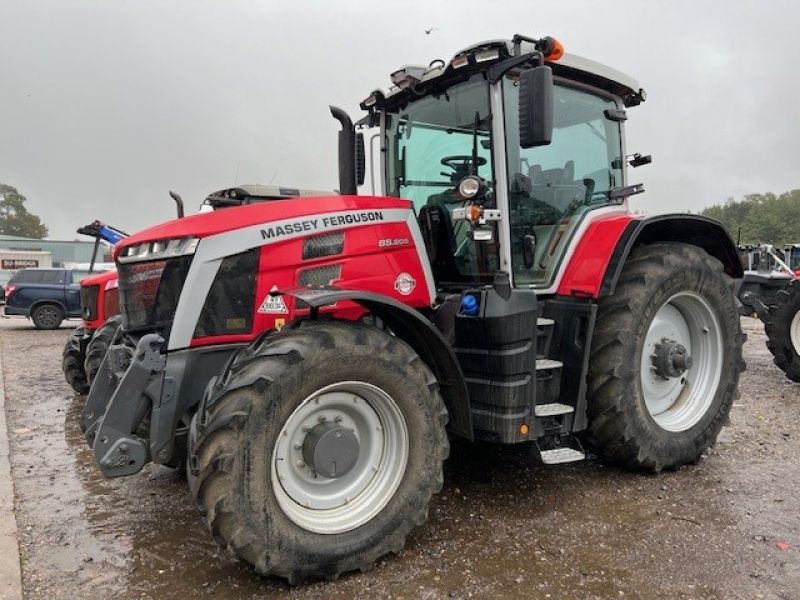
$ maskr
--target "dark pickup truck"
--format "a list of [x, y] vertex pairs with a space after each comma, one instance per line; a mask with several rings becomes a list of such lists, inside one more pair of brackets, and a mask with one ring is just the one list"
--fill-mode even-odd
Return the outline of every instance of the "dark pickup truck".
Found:
[[56, 329], [64, 319], [81, 318], [80, 280], [90, 275], [89, 271], [68, 269], [38, 268], [36, 269], [23, 269], [16, 272], [4, 287], [6, 303], [4, 309], [4, 316], [20, 316], [30, 318], [37, 329]]

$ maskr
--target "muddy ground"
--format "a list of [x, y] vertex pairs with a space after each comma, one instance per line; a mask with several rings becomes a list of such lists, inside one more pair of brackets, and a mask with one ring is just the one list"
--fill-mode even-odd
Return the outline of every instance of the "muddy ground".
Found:
[[745, 318], [747, 371], [741, 380], [741, 396], [716, 447], [697, 465], [657, 476], [619, 471], [592, 460], [565, 466], [544, 467], [529, 455], [504, 449], [456, 446], [447, 464], [444, 490], [433, 502], [430, 522], [413, 533], [402, 555], [385, 559], [367, 574], [350, 574], [333, 583], [320, 583], [293, 589], [276, 580], [262, 578], [218, 548], [197, 514], [179, 474], [152, 464], [137, 476], [107, 481], [99, 474], [75, 423], [82, 404], [63, 380], [59, 356], [71, 327], [50, 332], [38, 331], [20, 320], [0, 320], [0, 347], [2, 351], [25, 598], [31, 599], [192, 598], [729, 598], [800, 599], [800, 387], [784, 379], [765, 347], [760, 323]]

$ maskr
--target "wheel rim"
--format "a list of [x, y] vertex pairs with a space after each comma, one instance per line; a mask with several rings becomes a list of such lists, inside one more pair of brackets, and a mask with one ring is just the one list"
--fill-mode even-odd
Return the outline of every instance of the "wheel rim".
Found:
[[645, 339], [641, 360], [640, 378], [642, 391], [649, 414], [660, 427], [668, 431], [675, 432], [688, 430], [699, 422], [712, 404], [720, 382], [724, 355], [720, 323], [715, 313], [706, 300], [695, 293], [682, 292], [672, 296], [658, 311], [651, 322]]
[[800, 309], [793, 317], [790, 326], [790, 336], [793, 348], [796, 355], [800, 355]]
[[[271, 476], [275, 497], [284, 514], [303, 529], [324, 534], [334, 534], [352, 530], [368, 522], [384, 508], [394, 495], [404, 475], [408, 456], [408, 434], [404, 418], [391, 396], [381, 389], [365, 382], [347, 381], [324, 387], [305, 399], [291, 414], [279, 433], [271, 460]], [[324, 436], [330, 440], [338, 433], [338, 439], [347, 439], [338, 448], [352, 449], [347, 443], [358, 442], [353, 464], [344, 474], [331, 477], [316, 471], [313, 465], [308, 464], [309, 444]]]
[[45, 327], [53, 327], [57, 322], [57, 311], [52, 308], [46, 307], [39, 310], [38, 315], [38, 319], [41, 324]]

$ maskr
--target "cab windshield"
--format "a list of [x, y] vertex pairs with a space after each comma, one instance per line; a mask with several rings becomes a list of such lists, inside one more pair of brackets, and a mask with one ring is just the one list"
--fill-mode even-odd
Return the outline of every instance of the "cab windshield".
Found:
[[443, 93], [424, 97], [410, 103], [399, 111], [387, 113], [387, 190], [388, 194], [412, 200], [422, 228], [431, 247], [427, 248], [433, 264], [434, 275], [439, 283], [490, 281], [499, 264], [496, 230], [493, 242], [474, 242], [469, 235], [470, 228], [465, 221], [452, 221], [453, 210], [465, 206], [456, 191], [457, 184], [467, 175], [478, 175], [487, 183], [488, 189], [486, 206], [494, 206], [494, 169], [492, 152], [491, 119], [488, 85], [482, 76], [476, 76], [466, 82], [453, 86]]

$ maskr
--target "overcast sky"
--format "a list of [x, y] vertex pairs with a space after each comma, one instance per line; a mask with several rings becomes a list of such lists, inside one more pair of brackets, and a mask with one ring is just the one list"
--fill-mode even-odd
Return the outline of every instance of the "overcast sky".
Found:
[[510, 37], [515, 33], [557, 36], [569, 52], [593, 58], [633, 75], [648, 92], [648, 102], [628, 112], [628, 152], [653, 153], [654, 163], [631, 172], [631, 182], [644, 181], [647, 192], [636, 199], [635, 208], [650, 212], [693, 210], [751, 192], [780, 192], [800, 187], [800, 80], [798, 76], [800, 4], [788, 1], [736, 2], [495, 1], [317, 2], [222, 1], [0, 0], [0, 181], [17, 187], [56, 238], [75, 238], [75, 228], [97, 218], [131, 232], [172, 217], [175, 211], [166, 190], [178, 190], [193, 212], [208, 193], [238, 183], [266, 183], [326, 189], [337, 186], [336, 124], [326, 107], [336, 103], [358, 118], [360, 101], [375, 87], [389, 88], [389, 72], [406, 63], [427, 64], [481, 40]]

